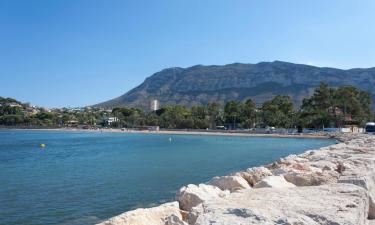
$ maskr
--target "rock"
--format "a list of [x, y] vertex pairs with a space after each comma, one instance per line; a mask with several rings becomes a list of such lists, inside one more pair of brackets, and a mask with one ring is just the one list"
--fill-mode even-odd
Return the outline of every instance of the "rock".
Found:
[[290, 169], [292, 170], [305, 171], [310, 171], [314, 169], [312, 168], [311, 168], [309, 164], [303, 163], [294, 163], [290, 165]]
[[257, 183], [264, 178], [268, 176], [271, 176], [272, 174], [270, 170], [264, 167], [252, 167], [254, 168], [250, 168], [245, 171], [239, 172], [234, 174], [234, 175], [243, 177], [248, 183], [252, 186]]
[[194, 207], [204, 202], [209, 199], [222, 198], [229, 195], [230, 191], [223, 191], [217, 187], [210, 185], [203, 184], [199, 184], [198, 186], [193, 184], [189, 184], [189, 185], [182, 187], [179, 191], [176, 197], [182, 210], [189, 211]]
[[[181, 216], [178, 202], [169, 203], [163, 204], [157, 207], [149, 208], [143, 208], [130, 211], [123, 213], [97, 225], [157, 225], [165, 225], [169, 217], [173, 215], [173, 219], [176, 220], [176, 217], [182, 221], [182, 216]], [[173, 224], [167, 224], [170, 225], [183, 225], [178, 223]], [[172, 221], [174, 220], [169, 220]]]
[[203, 203], [204, 211], [198, 216], [195, 225], [207, 225], [211, 224], [220, 225], [227, 225], [238, 224], [245, 225], [249, 224], [270, 225], [278, 224], [313, 225], [363, 225], [368, 224], [367, 216], [368, 208], [368, 197], [364, 189], [351, 184], [335, 184], [309, 187], [271, 189], [266, 188], [247, 190], [243, 190], [232, 194], [224, 199], [214, 199]]
[[187, 217], [187, 220], [188, 224], [195, 224], [198, 217], [204, 213], [204, 210], [203, 203], [198, 205], [197, 206], [192, 208], [189, 213]]
[[296, 187], [295, 185], [286, 181], [283, 176], [269, 176], [267, 177], [266, 177], [262, 180], [254, 185], [254, 188], [266, 188], [264, 187], [273, 188], [285, 188]]
[[174, 214], [173, 214], [167, 218], [165, 222], [165, 225], [188, 225], [187, 223], [183, 221], [180, 217]]
[[210, 182], [209, 180], [209, 184], [217, 187], [221, 189], [222, 190], [228, 190], [231, 192], [232, 192], [243, 189], [249, 189], [251, 188], [247, 181], [242, 177], [240, 176], [223, 176], [221, 177], [214, 177]]
[[339, 175], [340, 174], [334, 171], [326, 170], [328, 171], [323, 171], [323, 173], [315, 172], [289, 172], [284, 174], [284, 178], [289, 182], [292, 183], [297, 186], [315, 186], [325, 184], [329, 184], [337, 182]]
[[299, 157], [300, 156], [294, 155], [290, 155], [284, 158], [279, 159], [277, 162], [277, 164], [281, 165], [288, 166], [296, 164], [302, 164], [306, 162], [307, 160], [307, 159]]
[[329, 150], [335, 150], [344, 148], [348, 145], [344, 143], [338, 143], [340, 144], [331, 145], [329, 148]]
[[272, 171], [271, 169], [272, 174], [278, 176], [283, 175], [287, 181], [296, 185], [297, 186], [307, 186], [327, 184], [336, 182], [339, 176], [339, 173], [333, 170], [338, 166], [330, 161], [317, 161], [300, 163], [288, 160], [288, 163], [285, 163], [285, 160], [280, 160], [282, 161], [274, 165]]
[[274, 176], [278, 176], [288, 173], [288, 170], [284, 168], [278, 168], [271, 170], [271, 171]]
[[332, 170], [332, 171], [336, 170], [338, 165], [330, 161], [322, 160], [319, 161], [310, 163], [310, 166], [313, 167], [320, 168], [322, 171], [327, 170]]
[[368, 191], [369, 197], [369, 219], [375, 219], [375, 175], [373, 172], [372, 175], [364, 176], [346, 176], [340, 177], [339, 181], [337, 182], [342, 183], [348, 183], [356, 185], [363, 188], [367, 191]]

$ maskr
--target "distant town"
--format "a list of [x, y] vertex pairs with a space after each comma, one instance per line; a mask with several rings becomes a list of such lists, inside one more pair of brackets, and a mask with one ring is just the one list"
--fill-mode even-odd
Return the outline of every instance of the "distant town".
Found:
[[32, 105], [29, 103], [23, 103], [11, 98], [6, 98], [0, 97], [0, 111], [1, 115], [0, 124], [6, 126], [31, 126], [52, 127], [56, 126], [77, 127], [81, 127], [87, 125], [88, 127], [100, 125], [101, 126], [111, 126], [113, 122], [118, 122], [118, 118], [112, 116], [112, 110], [106, 109], [87, 107], [63, 108], [54, 108], [50, 109], [45, 107], [40, 107]]
[[190, 108], [179, 105], [161, 105], [157, 99], [152, 99], [148, 110], [143, 110], [136, 108], [119, 107], [110, 109], [92, 107], [51, 109], [34, 106], [28, 103], [23, 103], [11, 98], [0, 98], [0, 123], [1, 127], [30, 128], [60, 128], [65, 127], [85, 129], [113, 128], [136, 129], [194, 129], [217, 130], [235, 130], [252, 131], [259, 129], [270, 132], [278, 130], [291, 130], [300, 132], [304, 129], [318, 130], [343, 128], [352, 132], [357, 132], [364, 128], [368, 122], [374, 121], [374, 114], [372, 110], [370, 94], [351, 86], [336, 88], [330, 87], [326, 84], [322, 83], [311, 97], [304, 99], [301, 107], [296, 111], [290, 96], [281, 95], [265, 102], [259, 108], [250, 98], [243, 102], [235, 101], [229, 101], [223, 106], [216, 102], [209, 103], [205, 105], [197, 105]]

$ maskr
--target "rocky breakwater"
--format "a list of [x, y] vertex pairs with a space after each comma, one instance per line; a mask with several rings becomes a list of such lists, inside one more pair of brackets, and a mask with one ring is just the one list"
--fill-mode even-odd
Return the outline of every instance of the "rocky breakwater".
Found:
[[210, 224], [221, 225], [273, 224], [296, 225], [371, 225], [375, 223], [375, 136], [361, 134], [359, 135], [341, 135], [335, 136], [341, 143], [316, 150], [311, 150], [299, 155], [291, 155], [276, 162], [265, 166], [252, 168], [223, 177], [215, 177], [206, 184], [195, 185], [191, 184], [181, 188], [177, 194], [176, 202], [149, 209], [143, 209], [127, 212], [102, 223], [108, 225], [130, 224], [135, 225], [141, 224], [158, 225], [206, 225]]

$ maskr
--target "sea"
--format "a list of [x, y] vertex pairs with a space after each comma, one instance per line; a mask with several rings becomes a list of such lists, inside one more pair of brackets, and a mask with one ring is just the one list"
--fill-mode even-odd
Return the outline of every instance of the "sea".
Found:
[[232, 172], [243, 170], [247, 168], [271, 163], [282, 157], [333, 144], [335, 140], [323, 139], [256, 137], [151, 134], [95, 132], [50, 131], [13, 130], [0, 130], [0, 224], [13, 225], [46, 225], [50, 224], [83, 225], [95, 224], [126, 211], [142, 207], [151, 207], [174, 200], [177, 191], [183, 186], [191, 183], [196, 184], [209, 181], [214, 176], [226, 175]]

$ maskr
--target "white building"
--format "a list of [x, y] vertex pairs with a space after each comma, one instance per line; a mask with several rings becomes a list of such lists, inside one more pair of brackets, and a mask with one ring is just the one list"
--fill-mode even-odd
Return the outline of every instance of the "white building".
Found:
[[152, 100], [150, 103], [150, 110], [155, 111], [159, 109], [159, 101], [157, 100]]
[[114, 122], [118, 122], [120, 120], [116, 117], [109, 117], [105, 119], [105, 123], [109, 126]]
[[16, 103], [8, 103], [7, 105], [10, 107], [22, 107], [20, 104]]

